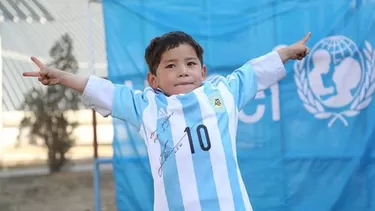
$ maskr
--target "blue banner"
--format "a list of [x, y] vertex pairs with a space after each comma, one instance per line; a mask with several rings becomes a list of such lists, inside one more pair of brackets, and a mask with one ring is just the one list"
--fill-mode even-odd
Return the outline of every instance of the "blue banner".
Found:
[[[302, 38], [307, 32], [312, 31], [312, 36], [307, 44], [311, 51], [303, 61], [289, 61], [285, 67], [291, 72], [283, 80], [266, 91], [258, 93], [255, 99], [240, 112], [237, 146], [238, 158], [243, 178], [254, 210], [301, 211], [331, 210], [344, 211], [366, 211], [375, 210], [375, 170], [374, 166], [375, 122], [375, 107], [373, 101], [375, 86], [375, 18], [375, 1], [367, 0], [301, 1], [297, 0], [283, 1], [268, 0], [256, 1], [234, 0], [230, 1], [144, 0], [103, 0], [108, 67], [108, 78], [115, 83], [126, 84], [136, 89], [143, 90], [148, 69], [144, 59], [144, 52], [151, 39], [169, 31], [182, 30], [193, 36], [205, 49], [204, 60], [210, 76], [228, 74], [250, 59], [255, 58], [284, 45], [290, 45]], [[137, 131], [129, 125], [114, 119], [114, 169], [118, 210], [153, 210], [153, 185], [145, 146]]]

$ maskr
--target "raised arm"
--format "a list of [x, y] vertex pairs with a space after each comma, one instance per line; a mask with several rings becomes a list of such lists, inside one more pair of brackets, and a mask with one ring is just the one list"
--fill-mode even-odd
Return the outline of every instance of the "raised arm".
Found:
[[246, 63], [227, 77], [227, 82], [230, 90], [233, 95], [239, 110], [241, 110], [250, 100], [254, 98], [257, 92], [269, 88], [280, 80], [286, 75], [286, 71], [284, 65], [286, 62], [292, 59], [302, 60], [310, 50], [305, 45], [312, 33], [307, 33], [303, 39], [291, 45], [269, 53], [260, 57], [254, 59]]
[[308, 32], [303, 38], [292, 45], [282, 48], [276, 51], [278, 52], [283, 63], [285, 63], [289, 60], [301, 60], [308, 54], [309, 50], [309, 49], [306, 45], [306, 44], [309, 39], [311, 35], [311, 32]]
[[249, 62], [248, 68], [252, 68], [252, 70], [245, 70], [248, 71], [252, 71], [254, 75], [256, 78], [257, 85], [256, 87], [256, 91], [261, 91], [266, 89], [270, 87], [276, 83], [286, 75], [286, 71], [284, 65], [278, 52], [274, 51], [267, 54], [257, 58], [253, 59]]
[[86, 76], [81, 76], [67, 72], [47, 66], [35, 57], [31, 57], [31, 59], [38, 67], [41, 71], [24, 72], [22, 76], [29, 77], [37, 77], [40, 82], [44, 85], [48, 86], [55, 85], [62, 85], [72, 89], [78, 92], [83, 93], [83, 97], [84, 103], [92, 108], [102, 115], [107, 116], [112, 113], [112, 105], [114, 89], [115, 87], [110, 81], [93, 76], [90, 77]]
[[102, 115], [105, 116], [111, 115], [112, 117], [123, 120], [131, 124], [137, 128], [140, 129], [144, 107], [148, 104], [147, 98], [142, 91], [135, 91], [125, 85], [115, 85], [109, 81], [92, 75], [89, 79], [87, 84], [83, 93], [83, 99], [85, 103]]
[[28, 77], [38, 77], [38, 79], [42, 84], [47, 85], [53, 85], [60, 84], [62, 85], [70, 88], [81, 93], [83, 92], [88, 80], [88, 76], [80, 76], [53, 68], [47, 66], [41, 62], [41, 61], [34, 57], [31, 57], [31, 60], [37, 65], [40, 70], [39, 72], [25, 72], [24, 71], [23, 76]]
[[301, 60], [308, 54], [309, 50], [306, 44], [311, 35], [309, 31], [304, 38], [290, 46], [284, 47], [274, 52], [269, 53], [265, 55], [252, 60], [250, 62], [257, 78], [257, 85], [258, 83], [257, 90], [260, 91], [269, 88], [283, 78], [284, 78], [287, 73], [284, 67], [285, 63], [290, 60]]
[[44, 85], [62, 85], [72, 89], [81, 93], [83, 93], [83, 102], [91, 108], [103, 116], [111, 116], [131, 123], [131, 124], [139, 129], [142, 116], [142, 110], [147, 101], [143, 96], [143, 92], [137, 92], [124, 85], [115, 85], [108, 80], [93, 76], [90, 77], [77, 75], [53, 68], [49, 67], [45, 65], [35, 57], [31, 57], [32, 61], [39, 67], [40, 71], [38, 72], [24, 72], [22, 76], [29, 77], [37, 77], [40, 82]]

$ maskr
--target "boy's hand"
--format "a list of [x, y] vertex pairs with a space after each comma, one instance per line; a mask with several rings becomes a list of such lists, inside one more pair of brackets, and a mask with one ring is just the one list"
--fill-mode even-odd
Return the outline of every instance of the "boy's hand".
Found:
[[31, 60], [39, 67], [40, 71], [38, 72], [25, 72], [24, 71], [23, 76], [30, 77], [38, 77], [38, 79], [42, 84], [47, 85], [55, 85], [61, 83], [61, 78], [63, 73], [64, 72], [50, 67], [48, 67], [35, 57], [31, 57]]
[[75, 75], [71, 73], [53, 68], [47, 66], [40, 61], [36, 58], [31, 56], [31, 60], [39, 67], [40, 71], [38, 72], [25, 72], [24, 71], [23, 76], [30, 77], [38, 77], [38, 79], [42, 84], [47, 85], [53, 85], [60, 84], [69, 88], [71, 88], [77, 91], [82, 93], [83, 92], [88, 81], [88, 77]]
[[304, 38], [297, 42], [292, 45], [282, 48], [276, 51], [278, 52], [283, 63], [285, 63], [289, 60], [292, 59], [296, 59], [301, 60], [308, 54], [309, 50], [309, 49], [306, 45], [306, 44], [309, 39], [311, 35], [311, 31], [304, 36]]

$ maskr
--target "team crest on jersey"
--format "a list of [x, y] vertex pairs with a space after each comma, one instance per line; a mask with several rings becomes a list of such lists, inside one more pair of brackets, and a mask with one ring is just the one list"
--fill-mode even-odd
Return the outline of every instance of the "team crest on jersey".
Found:
[[322, 39], [312, 49], [310, 54], [300, 62], [296, 62], [294, 66], [295, 80], [298, 89], [298, 94], [306, 110], [312, 114], [316, 119], [328, 119], [328, 127], [332, 126], [334, 122], [341, 121], [346, 127], [349, 124], [348, 119], [357, 115], [371, 103], [372, 95], [375, 90], [375, 53], [369, 41], [364, 41], [363, 49], [359, 49], [355, 42], [344, 36], [333, 36]]
[[222, 112], [226, 109], [224, 107], [223, 101], [220, 95], [214, 95], [210, 97], [210, 102], [213, 108], [216, 112]]

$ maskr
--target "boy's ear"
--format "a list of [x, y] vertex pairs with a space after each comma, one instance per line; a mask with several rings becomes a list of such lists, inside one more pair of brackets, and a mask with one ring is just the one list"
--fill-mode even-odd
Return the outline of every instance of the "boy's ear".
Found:
[[207, 70], [206, 69], [206, 65], [203, 65], [202, 68], [202, 77], [204, 81], [206, 78]]
[[148, 84], [154, 89], [157, 89], [158, 87], [158, 82], [156, 76], [157, 75], [155, 75], [150, 72], [148, 72], [147, 77]]

